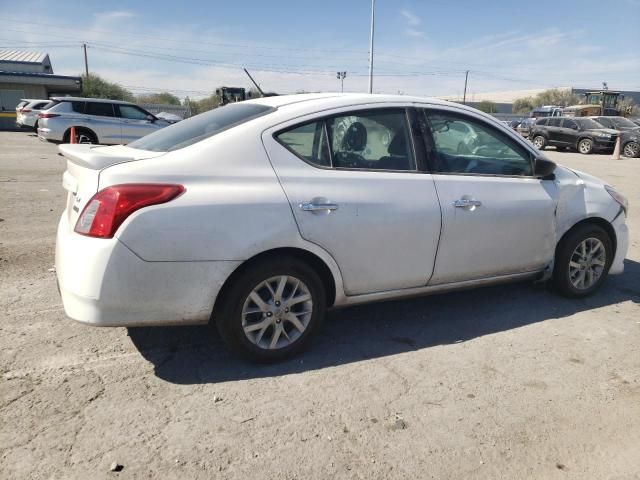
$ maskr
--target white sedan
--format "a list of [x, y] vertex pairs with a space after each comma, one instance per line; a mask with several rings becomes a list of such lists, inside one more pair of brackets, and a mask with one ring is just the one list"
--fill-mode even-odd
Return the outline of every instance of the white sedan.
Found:
[[[56, 252], [56, 271], [66, 314], [74, 320], [97, 326], [126, 326], [210, 323], [234, 350], [256, 360], [277, 360], [302, 349], [320, 326], [327, 308], [526, 279], [552, 282], [560, 293], [573, 297], [587, 296], [600, 287], [608, 273], [621, 273], [628, 244], [625, 197], [596, 178], [554, 164], [512, 130], [479, 111], [452, 103], [417, 97], [353, 94], [319, 94], [271, 97], [228, 105], [162, 129], [126, 146], [60, 145], [68, 163], [62, 182], [68, 193], [67, 207], [59, 223]], [[458, 143], [461, 131], [475, 132], [483, 142], [472, 150], [448, 148]]]

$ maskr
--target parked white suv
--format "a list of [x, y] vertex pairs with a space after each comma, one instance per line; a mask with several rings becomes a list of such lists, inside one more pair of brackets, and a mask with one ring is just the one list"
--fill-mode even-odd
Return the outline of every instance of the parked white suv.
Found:
[[38, 135], [40, 139], [55, 142], [70, 143], [71, 127], [75, 127], [76, 143], [103, 144], [126, 144], [171, 124], [158, 118], [142, 108], [132, 103], [121, 101], [87, 98], [69, 97], [54, 97], [49, 108], [41, 112], [38, 117]]
[[43, 99], [22, 99], [20, 103], [16, 107], [16, 125], [19, 127], [30, 127], [37, 131], [38, 116], [41, 111], [49, 107], [52, 102], [51, 100]]

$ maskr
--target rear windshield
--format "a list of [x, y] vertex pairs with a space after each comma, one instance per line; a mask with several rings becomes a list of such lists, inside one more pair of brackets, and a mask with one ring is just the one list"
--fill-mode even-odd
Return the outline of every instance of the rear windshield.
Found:
[[183, 148], [215, 135], [223, 131], [276, 110], [272, 107], [256, 104], [248, 104], [238, 103], [220, 107], [161, 129], [129, 144], [131, 148], [160, 152], [172, 151]]

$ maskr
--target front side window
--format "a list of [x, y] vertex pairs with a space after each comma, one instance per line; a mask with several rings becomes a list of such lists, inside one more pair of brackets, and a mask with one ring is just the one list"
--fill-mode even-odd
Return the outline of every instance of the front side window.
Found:
[[108, 103], [98, 102], [87, 102], [85, 112], [85, 114], [92, 115], [110, 117], [114, 116], [113, 108], [112, 104]]
[[550, 127], [560, 127], [561, 121], [561, 119], [556, 117], [549, 119], [547, 125]]
[[440, 111], [427, 112], [429, 120], [434, 145], [433, 159], [435, 163], [432, 167], [435, 172], [442, 173], [521, 176], [532, 175], [532, 164], [529, 152], [515, 141], [485, 122], [462, 115]]
[[545, 126], [547, 123], [548, 119], [547, 118], [543, 118], [536, 121], [536, 125], [541, 126]]
[[148, 114], [137, 107], [129, 105], [118, 105], [117, 107], [119, 110], [120, 114], [119, 116], [126, 119], [141, 120], [146, 120]]

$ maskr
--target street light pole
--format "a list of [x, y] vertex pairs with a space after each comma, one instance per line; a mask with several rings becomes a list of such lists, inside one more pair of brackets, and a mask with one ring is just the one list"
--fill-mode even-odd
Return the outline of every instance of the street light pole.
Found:
[[463, 104], [466, 104], [466, 99], [467, 85], [469, 70], [466, 70], [465, 76], [465, 80], [463, 98]]
[[89, 74], [88, 64], [87, 55], [87, 47], [86, 43], [83, 43], [84, 57], [85, 68], [85, 72], [87, 80], [88, 80]]
[[369, 70], [369, 79], [368, 92], [372, 94], [373, 86], [373, 59], [374, 51], [373, 53], [374, 45], [374, 35], [375, 13], [375, 0], [372, 0], [371, 5], [371, 24], [370, 35]]
[[340, 81], [341, 79], [341, 91], [343, 94], [344, 90], [344, 79], [346, 76], [347, 72], [345, 71], [338, 71], [337, 73], [337, 77]]

